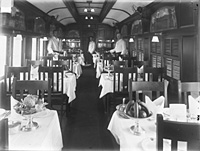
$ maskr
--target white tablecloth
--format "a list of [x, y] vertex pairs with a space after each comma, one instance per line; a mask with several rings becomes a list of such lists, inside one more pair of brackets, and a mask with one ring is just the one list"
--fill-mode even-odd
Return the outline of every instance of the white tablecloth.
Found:
[[99, 78], [100, 77], [102, 72], [103, 72], [103, 63], [101, 62], [97, 62], [96, 69], [96, 78]]
[[[145, 134], [143, 134], [140, 136], [135, 135], [131, 132], [130, 127], [134, 125], [135, 125], [135, 121], [132, 119], [125, 119], [123, 118], [118, 115], [118, 111], [115, 111], [112, 116], [112, 117], [108, 126], [108, 130], [112, 133], [116, 140], [120, 145], [120, 151], [144, 151], [142, 146], [143, 140], [147, 139], [148, 138], [156, 138], [156, 128], [155, 121], [151, 121], [146, 119], [142, 119], [140, 122], [141, 127], [145, 130]], [[150, 151], [153, 149], [151, 148], [147, 149]]]
[[[101, 98], [107, 94], [109, 93], [113, 93], [113, 83], [114, 77], [112, 73], [111, 76], [108, 76], [108, 73], [102, 73], [99, 81], [99, 86], [103, 87], [102, 88], [99, 98]], [[121, 75], [120, 80], [120, 91], [122, 90], [122, 86], [123, 82], [122, 78], [123, 78]], [[118, 88], [118, 83], [116, 80], [116, 91]], [[117, 80], [117, 75], [116, 78]]]
[[64, 79], [63, 92], [64, 90], [63, 94], [64, 93], [69, 97], [68, 102], [69, 103], [73, 101], [76, 97], [75, 90], [76, 92], [76, 84], [77, 86], [76, 82], [76, 78], [75, 74], [71, 73], [64, 73]]
[[[32, 120], [39, 124], [39, 128], [33, 131], [27, 132], [20, 131], [17, 133], [13, 134], [9, 134], [9, 149], [12, 150], [61, 150], [63, 146], [62, 136], [59, 121], [58, 116], [56, 111], [52, 110], [47, 110], [46, 114], [41, 114], [41, 116], [36, 117]], [[12, 118], [13, 121], [13, 119], [11, 116], [10, 119]]]
[[73, 63], [73, 72], [76, 73], [77, 80], [81, 75], [82, 73], [82, 68], [80, 64], [77, 62], [75, 63]]
[[109, 79], [108, 77], [107, 79], [108, 73], [102, 73], [99, 81], [99, 86], [103, 87], [102, 88], [99, 98], [101, 98], [107, 94], [109, 93], [113, 93], [113, 79], [111, 78]]

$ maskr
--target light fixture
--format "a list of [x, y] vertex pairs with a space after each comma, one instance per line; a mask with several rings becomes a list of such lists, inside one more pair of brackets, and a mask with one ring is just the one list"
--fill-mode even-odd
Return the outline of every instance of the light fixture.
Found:
[[152, 42], [159, 42], [159, 40], [158, 36], [153, 36], [152, 38]]
[[89, 23], [88, 27], [90, 28], [91, 26]]
[[91, 12], [95, 12], [95, 9], [90, 7], [90, 3], [93, 3], [91, 2], [93, 1], [89, 0], [87, 2], [89, 6], [87, 7], [89, 8], [84, 8], [84, 12], [86, 12], [90, 13]]
[[22, 35], [21, 34], [17, 34], [16, 39], [18, 40], [22, 40]]
[[131, 37], [129, 40], [129, 42], [134, 42], [134, 39]]
[[62, 39], [62, 42], [66, 41], [64, 40], [66, 39]]
[[157, 37], [162, 35], [162, 33], [155, 33], [155, 35], [153, 36], [151, 41], [154, 42], [159, 42], [159, 37]]
[[88, 19], [88, 16], [85, 16], [85, 19]]
[[14, 3], [13, 0], [1, 0], [1, 1], [0, 5], [1, 3], [0, 7], [1, 13], [11, 13], [12, 9]]
[[113, 38], [111, 42], [114, 42], [114, 40]]
[[47, 41], [48, 40], [46, 36], [45, 38], [44, 36], [43, 41]]

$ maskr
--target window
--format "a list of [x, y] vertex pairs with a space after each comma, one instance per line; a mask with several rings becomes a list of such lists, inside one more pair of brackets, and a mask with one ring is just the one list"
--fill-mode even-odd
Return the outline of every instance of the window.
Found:
[[31, 58], [32, 60], [36, 60], [36, 43], [37, 39], [36, 38], [32, 38], [32, 54]]
[[44, 46], [44, 42], [43, 38], [40, 38], [40, 49], [39, 47], [40, 51], [40, 54], [39, 52], [40, 58], [43, 56], [44, 56], [44, 51], [43, 53]]
[[1, 68], [0, 73], [0, 77], [4, 76], [4, 70], [3, 70], [6, 63], [6, 51], [7, 37], [5, 36], [0, 35], [0, 44], [1, 48], [0, 63], [0, 70]]
[[13, 52], [13, 66], [21, 66], [21, 59], [22, 45], [22, 40], [20, 38], [16, 37], [14, 37]]

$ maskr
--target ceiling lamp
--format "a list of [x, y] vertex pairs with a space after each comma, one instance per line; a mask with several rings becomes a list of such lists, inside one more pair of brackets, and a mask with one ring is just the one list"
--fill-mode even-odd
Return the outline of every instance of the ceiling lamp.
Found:
[[84, 12], [86, 12], [90, 13], [91, 12], [95, 12], [95, 9], [90, 7], [90, 3], [93, 3], [91, 2], [93, 1], [89, 0], [87, 2], [89, 6], [87, 7], [89, 8], [84, 8]]
[[12, 9], [14, 3], [13, 0], [1, 0], [0, 3], [0, 7], [1, 13], [11, 13]]

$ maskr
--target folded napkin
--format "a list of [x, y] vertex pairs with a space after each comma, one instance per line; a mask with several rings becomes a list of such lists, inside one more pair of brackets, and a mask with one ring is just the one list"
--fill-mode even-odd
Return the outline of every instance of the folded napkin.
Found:
[[143, 64], [141, 67], [137, 67], [137, 72], [139, 73], [143, 73], [144, 68]]
[[24, 118], [24, 117], [17, 113], [16, 112], [14, 108], [14, 107], [19, 101], [13, 98], [13, 97], [11, 94], [10, 100], [10, 104], [11, 114], [11, 118], [13, 121], [18, 120], [23, 120]]
[[196, 116], [197, 118], [197, 115], [200, 115], [200, 96], [199, 96], [196, 98], [194, 98], [190, 95], [188, 95], [189, 110], [190, 115], [192, 116]]
[[31, 80], [37, 80], [38, 79], [38, 75], [39, 73], [38, 72], [39, 66], [32, 66], [31, 64], [31, 71], [30, 72], [31, 76]]
[[164, 107], [164, 104], [165, 100], [164, 96], [161, 96], [156, 99], [153, 101], [147, 96], [145, 96], [145, 102], [149, 110], [153, 112], [153, 116], [155, 117], [157, 113], [161, 113]]

